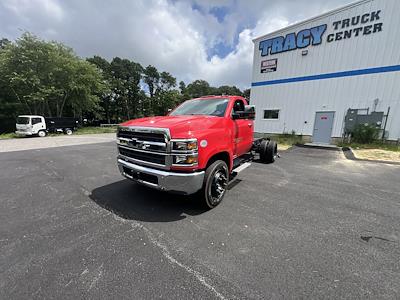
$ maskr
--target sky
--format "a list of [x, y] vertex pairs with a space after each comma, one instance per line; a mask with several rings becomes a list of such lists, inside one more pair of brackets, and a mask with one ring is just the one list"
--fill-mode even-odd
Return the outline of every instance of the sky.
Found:
[[19, 37], [24, 31], [28, 31], [46, 40], [57, 40], [73, 48], [80, 57], [102, 56], [109, 60], [116, 56], [128, 58], [145, 66], [150, 64], [155, 66], [161, 71], [167, 71], [179, 79], [188, 83], [197, 79], [204, 79], [214, 86], [225, 85], [236, 85], [242, 89], [250, 87], [253, 52], [253, 44], [252, 39], [351, 2], [351, 0], [195, 0], [19, 0], [0, 0], [0, 38], [4, 37], [13, 40]]

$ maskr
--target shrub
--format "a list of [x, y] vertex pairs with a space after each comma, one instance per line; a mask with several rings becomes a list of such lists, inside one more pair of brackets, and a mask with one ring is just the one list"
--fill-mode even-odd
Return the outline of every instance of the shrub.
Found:
[[367, 144], [373, 143], [374, 141], [378, 139], [379, 132], [379, 128], [373, 125], [368, 124], [358, 124], [354, 129], [352, 136], [352, 142]]

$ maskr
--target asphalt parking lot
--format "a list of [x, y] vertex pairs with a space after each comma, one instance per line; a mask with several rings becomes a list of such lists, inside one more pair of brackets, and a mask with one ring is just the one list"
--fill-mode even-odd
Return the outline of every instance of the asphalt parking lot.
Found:
[[210, 211], [205, 211], [191, 198], [166, 194], [135, 185], [119, 175], [116, 165], [116, 148], [113, 142], [0, 153], [0, 299], [70, 298], [103, 299], [109, 298], [128, 299], [213, 299], [346, 298], [395, 299], [400, 297], [400, 167], [382, 164], [346, 160], [341, 152], [296, 148], [285, 151], [276, 163], [269, 165], [255, 163], [241, 174], [221, 205]]

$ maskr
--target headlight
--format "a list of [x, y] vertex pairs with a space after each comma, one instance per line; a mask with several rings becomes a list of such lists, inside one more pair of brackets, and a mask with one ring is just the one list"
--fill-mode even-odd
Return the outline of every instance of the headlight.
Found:
[[198, 149], [197, 140], [190, 140], [188, 141], [174, 141], [173, 144], [173, 149], [171, 150], [186, 151], [193, 151]]
[[198, 163], [198, 159], [197, 155], [178, 155], [174, 156], [174, 164], [181, 165], [193, 165]]

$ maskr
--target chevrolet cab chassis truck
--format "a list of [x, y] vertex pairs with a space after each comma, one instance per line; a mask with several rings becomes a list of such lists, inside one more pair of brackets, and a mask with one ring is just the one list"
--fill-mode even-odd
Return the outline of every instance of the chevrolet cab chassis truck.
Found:
[[184, 102], [166, 116], [150, 117], [127, 121], [119, 126], [117, 134], [118, 160], [118, 167], [123, 176], [146, 186], [164, 191], [189, 195], [197, 193], [208, 208], [213, 208], [221, 202], [226, 192], [229, 181], [239, 172], [249, 166], [251, 161], [258, 155], [261, 162], [268, 163], [273, 163], [277, 155], [277, 143], [269, 139], [253, 139], [255, 111], [254, 106], [249, 106], [245, 98], [238, 96], [206, 96]]

